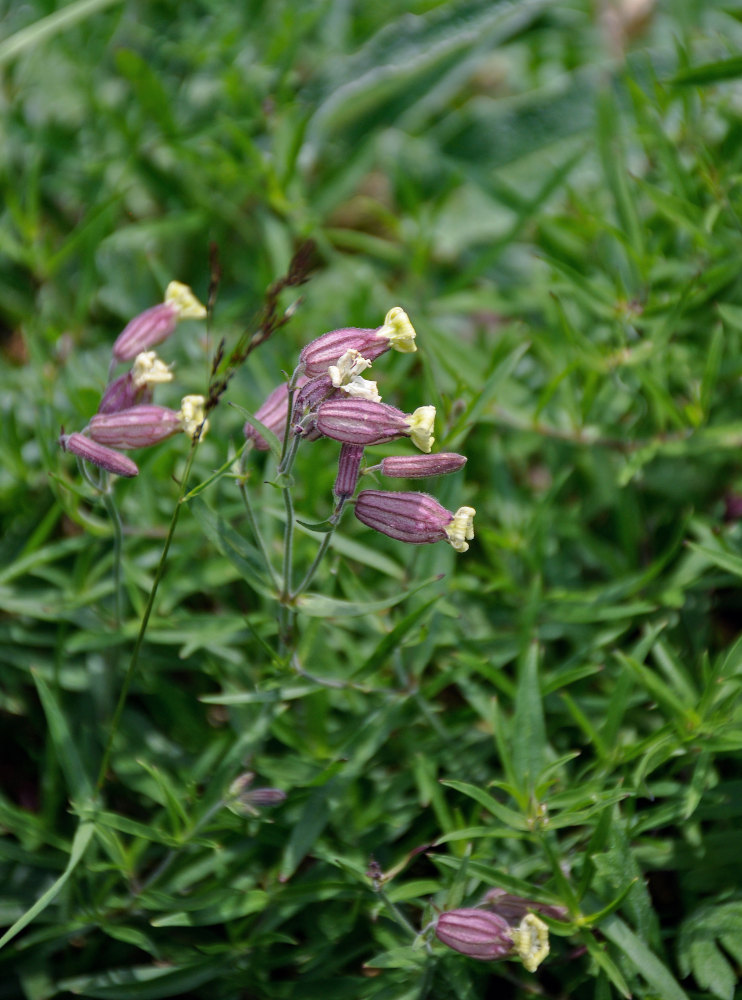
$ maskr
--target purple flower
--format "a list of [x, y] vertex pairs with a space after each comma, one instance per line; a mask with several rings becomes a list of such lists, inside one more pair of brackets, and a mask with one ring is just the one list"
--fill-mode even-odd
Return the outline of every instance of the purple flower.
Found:
[[410, 436], [414, 444], [423, 451], [429, 452], [433, 442], [433, 426], [435, 415], [435, 406], [418, 407], [411, 415], [387, 404], [361, 399], [332, 398], [319, 405], [316, 417], [316, 427], [323, 435], [345, 443], [366, 446], [384, 443], [402, 436]]
[[204, 318], [207, 310], [196, 298], [189, 287], [178, 282], [170, 282], [167, 288], [164, 302], [146, 310], [130, 321], [115, 341], [113, 347], [113, 357], [119, 361], [132, 360], [139, 354], [164, 340], [172, 334], [179, 319], [188, 318]]
[[179, 413], [171, 409], [151, 404], [141, 404], [113, 413], [96, 414], [91, 419], [87, 432], [96, 442], [109, 446], [126, 449], [142, 448], [153, 445], [181, 431], [181, 418]]
[[446, 540], [460, 553], [469, 549], [468, 543], [473, 537], [473, 519], [475, 512], [472, 507], [460, 507], [455, 514], [447, 510], [432, 495], [416, 492], [397, 492], [374, 490], [362, 490], [355, 503], [355, 515], [362, 523], [395, 539], [413, 544], [423, 544]]
[[60, 436], [59, 443], [63, 450], [74, 454], [85, 460], [119, 476], [130, 477], [136, 476], [139, 471], [135, 463], [126, 456], [91, 439], [80, 433], [75, 432], [68, 435], [64, 434]]
[[348, 498], [353, 495], [358, 481], [360, 465], [364, 451], [363, 446], [348, 444], [343, 444], [340, 452], [337, 476], [333, 492], [337, 499]]
[[436, 453], [405, 456], [392, 456], [384, 458], [378, 466], [371, 467], [368, 471], [381, 471], [383, 475], [395, 478], [424, 478], [444, 475], [458, 471], [466, 464], [467, 460], [465, 456], [455, 453]]
[[302, 350], [299, 360], [304, 372], [308, 376], [327, 374], [330, 366], [335, 366], [340, 358], [349, 350], [358, 351], [367, 361], [372, 361], [392, 347], [401, 352], [408, 353], [416, 351], [415, 340], [415, 332], [406, 313], [398, 306], [388, 312], [381, 327], [375, 329], [359, 328], [344, 328], [328, 332], [315, 339]]
[[436, 937], [444, 944], [456, 951], [478, 960], [489, 961], [506, 957], [513, 951], [513, 943], [509, 925], [505, 919], [489, 911], [472, 908], [464, 908], [441, 913], [437, 920], [435, 931]]

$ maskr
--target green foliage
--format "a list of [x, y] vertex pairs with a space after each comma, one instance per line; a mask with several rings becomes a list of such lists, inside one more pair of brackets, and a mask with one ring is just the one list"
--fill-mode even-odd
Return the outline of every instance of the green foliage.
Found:
[[[587, 1], [246, 3], [79, 0], [64, 7], [36, 0], [5, 11], [0, 42], [0, 332], [3, 433], [0, 437], [0, 707], [6, 740], [1, 786], [0, 998], [395, 998], [546, 995], [733, 998], [740, 977], [742, 577], [742, 285], [739, 272], [742, 154], [738, 85], [742, 18], [733, 4], [695, 0], [656, 6], [646, 24], [621, 33]], [[476, 506], [475, 541], [460, 557], [446, 545], [404, 546], [346, 518], [332, 531], [336, 443], [302, 444], [290, 477], [277, 475], [275, 453], [251, 453], [241, 474], [242, 429], [312, 337], [341, 325], [374, 326], [399, 302], [418, 328], [418, 354], [379, 358], [372, 373], [390, 402], [437, 405], [436, 448], [466, 453], [465, 472], [425, 486], [447, 507]], [[209, 330], [185, 321], [162, 349], [178, 374], [161, 401], [177, 407], [180, 391], [207, 392], [217, 345], [238, 356], [265, 318], [266, 293], [308, 238], [316, 243], [309, 282], [274, 292], [282, 324], [235, 371], [204, 440], [189, 458], [182, 438], [136, 454], [140, 476], [117, 482], [107, 504], [55, 444], [60, 428], [82, 429], [105, 388], [111, 343], [129, 319], [160, 300], [169, 279], [189, 282], [204, 301], [220, 278]], [[426, 929], [441, 909], [474, 906], [495, 886], [565, 913], [549, 922], [552, 952], [534, 977], [515, 962], [479, 963], [442, 947]], [[295, 498], [297, 580], [327, 545], [316, 576], [277, 621], [288, 484]], [[233, 782], [244, 773], [287, 796], [276, 805], [236, 810]]]

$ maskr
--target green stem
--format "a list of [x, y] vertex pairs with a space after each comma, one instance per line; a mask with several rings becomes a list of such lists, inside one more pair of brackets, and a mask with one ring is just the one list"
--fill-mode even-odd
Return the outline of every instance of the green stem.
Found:
[[108, 737], [96, 784], [96, 791], [100, 791], [104, 783], [114, 740], [137, 666], [142, 645], [160, 583], [163, 577], [168, 553], [175, 531], [187, 485], [188, 479], [195, 455], [198, 436], [194, 435], [182, 480], [180, 492], [173, 514], [153, 583], [134, 646], [111, 723]]
[[282, 570], [283, 576], [283, 586], [279, 596], [281, 603], [279, 617], [279, 635], [283, 652], [290, 646], [293, 627], [294, 611], [288, 606], [291, 599], [291, 584], [295, 519], [292, 495], [289, 488], [283, 487], [284, 504], [286, 512], [286, 521], [284, 535], [283, 564]]

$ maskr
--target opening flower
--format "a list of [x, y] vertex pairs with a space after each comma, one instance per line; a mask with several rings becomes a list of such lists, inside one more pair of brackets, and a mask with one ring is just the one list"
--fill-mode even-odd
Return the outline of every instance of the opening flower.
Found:
[[355, 503], [355, 515], [362, 523], [395, 539], [413, 544], [424, 544], [447, 540], [457, 552], [466, 552], [469, 547], [467, 543], [473, 536], [474, 508], [462, 507], [454, 514], [447, 510], [433, 496], [418, 492], [398, 492], [375, 490], [362, 490]]

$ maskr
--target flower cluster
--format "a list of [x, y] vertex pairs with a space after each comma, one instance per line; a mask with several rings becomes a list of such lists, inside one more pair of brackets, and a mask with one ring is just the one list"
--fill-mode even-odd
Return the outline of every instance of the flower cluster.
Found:
[[171, 367], [162, 362], [151, 348], [170, 336], [180, 318], [204, 318], [207, 312], [188, 286], [174, 281], [168, 285], [164, 301], [140, 314], [129, 322], [114, 343], [112, 365], [124, 361], [134, 362], [128, 372], [109, 382], [97, 410], [84, 431], [61, 435], [59, 441], [61, 447], [82, 459], [119, 476], [132, 477], [138, 474], [138, 466], [120, 451], [151, 446], [181, 431], [192, 436], [195, 432], [205, 433], [208, 425], [204, 418], [204, 400], [203, 396], [189, 395], [183, 397], [179, 411], [153, 404], [153, 386], [173, 380]]
[[486, 893], [481, 907], [465, 908], [443, 912], [438, 916], [435, 927], [435, 935], [442, 943], [456, 951], [479, 960], [488, 961], [517, 955], [529, 972], [534, 972], [550, 952], [548, 928], [538, 913], [556, 920], [564, 920], [567, 912], [563, 907], [546, 905], [508, 893], [499, 888]]
[[[330, 331], [315, 339], [301, 351], [298, 365], [290, 381], [277, 386], [254, 415], [257, 422], [280, 437], [287, 425], [294, 440], [312, 441], [324, 436], [342, 443], [334, 492], [339, 507], [352, 498], [359, 481], [364, 448], [408, 437], [422, 454], [388, 457], [369, 469], [394, 478], [425, 478], [455, 472], [464, 466], [466, 457], [452, 453], [432, 453], [436, 407], [424, 404], [409, 414], [381, 401], [377, 383], [361, 375], [390, 347], [407, 354], [416, 351], [415, 331], [406, 313], [397, 306], [388, 312], [382, 325], [376, 329], [346, 328]], [[474, 508], [462, 507], [453, 514], [426, 493], [363, 489], [355, 501], [355, 516], [364, 524], [391, 537], [414, 545], [447, 540], [457, 552], [465, 552], [473, 535]], [[248, 440], [259, 450], [268, 450], [269, 444], [258, 428], [248, 421], [243, 429]]]

